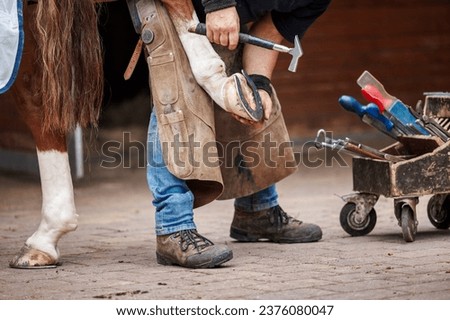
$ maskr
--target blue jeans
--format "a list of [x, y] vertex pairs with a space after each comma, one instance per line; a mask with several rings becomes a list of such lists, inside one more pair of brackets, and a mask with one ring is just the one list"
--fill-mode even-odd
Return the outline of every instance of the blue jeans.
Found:
[[[147, 150], [147, 181], [154, 198], [153, 203], [155, 207], [155, 229], [156, 235], [164, 235], [173, 233], [182, 230], [197, 229], [193, 219], [193, 203], [194, 197], [184, 180], [178, 178], [169, 172], [164, 163], [159, 137], [155, 112], [152, 112], [148, 131]], [[276, 191], [275, 184], [267, 188], [252, 195], [235, 199], [235, 206], [247, 212], [254, 212], [270, 208], [278, 204], [278, 195]]]

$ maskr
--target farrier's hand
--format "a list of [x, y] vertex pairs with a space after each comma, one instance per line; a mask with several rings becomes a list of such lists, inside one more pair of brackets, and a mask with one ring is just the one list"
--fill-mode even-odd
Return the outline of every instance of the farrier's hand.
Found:
[[240, 22], [238, 14], [234, 6], [207, 13], [206, 18], [206, 25], [207, 37], [209, 41], [227, 47], [231, 50], [233, 50], [237, 47], [239, 39]]

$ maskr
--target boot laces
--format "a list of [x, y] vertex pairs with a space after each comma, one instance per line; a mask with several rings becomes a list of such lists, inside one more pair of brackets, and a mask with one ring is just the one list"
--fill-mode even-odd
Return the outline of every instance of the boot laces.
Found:
[[183, 230], [174, 236], [176, 238], [180, 237], [180, 242], [179, 240], [181, 250], [183, 251], [187, 251], [190, 245], [191, 245], [199, 252], [203, 249], [212, 245], [214, 245], [212, 241], [211, 241], [199, 234], [196, 230], [192, 229], [193, 230]]
[[278, 205], [269, 210], [268, 213], [270, 223], [276, 227], [278, 231], [279, 230], [284, 226], [282, 225], [286, 225], [291, 222], [295, 222], [302, 223], [302, 222], [291, 217]]

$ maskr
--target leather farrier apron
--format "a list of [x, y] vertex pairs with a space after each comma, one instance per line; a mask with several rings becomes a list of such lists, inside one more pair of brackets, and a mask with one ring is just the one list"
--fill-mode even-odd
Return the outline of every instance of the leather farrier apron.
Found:
[[[150, 85], [154, 108], [158, 122], [158, 128], [165, 162], [169, 171], [176, 176], [186, 181], [195, 198], [194, 207], [204, 205], [216, 199], [229, 199], [249, 195], [263, 189], [284, 178], [295, 171], [297, 166], [276, 93], [273, 94], [273, 112], [271, 118], [260, 126], [250, 126], [242, 125], [214, 103], [205, 91], [195, 81], [186, 55], [173, 25], [164, 7], [159, 1], [149, 0], [128, 0], [131, 15], [136, 26], [136, 19], [139, 18], [141, 35], [151, 32], [152, 41], [145, 45], [150, 76]], [[240, 57], [235, 55], [224, 60], [231, 69], [240, 66]]]

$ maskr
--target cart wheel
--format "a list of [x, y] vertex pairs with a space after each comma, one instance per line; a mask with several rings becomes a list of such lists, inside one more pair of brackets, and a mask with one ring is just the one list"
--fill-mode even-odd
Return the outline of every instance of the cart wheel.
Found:
[[372, 208], [365, 220], [361, 222], [357, 221], [356, 208], [356, 204], [350, 202], [345, 204], [340, 213], [340, 222], [342, 227], [346, 232], [352, 236], [362, 236], [367, 234], [371, 232], [375, 227], [377, 218], [375, 209]]
[[416, 222], [414, 218], [414, 212], [412, 208], [408, 205], [404, 205], [401, 210], [401, 225], [402, 229], [403, 237], [406, 242], [412, 242], [415, 240], [415, 236], [417, 231], [417, 227]]
[[[435, 195], [431, 197], [428, 203], [427, 209], [428, 217], [433, 226], [439, 229], [448, 229], [450, 226], [450, 194], [445, 195]], [[442, 197], [445, 197], [444, 201], [442, 201]]]

